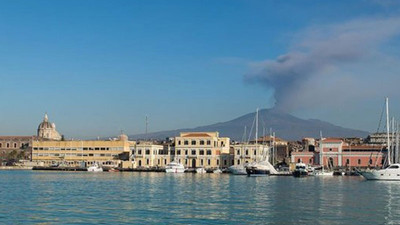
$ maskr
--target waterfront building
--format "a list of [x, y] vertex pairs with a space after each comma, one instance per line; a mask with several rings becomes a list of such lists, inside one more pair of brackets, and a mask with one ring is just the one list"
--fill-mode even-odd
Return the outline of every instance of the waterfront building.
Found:
[[171, 161], [170, 150], [168, 145], [163, 145], [147, 141], [141, 141], [131, 146], [132, 157], [133, 167], [135, 168], [142, 167], [146, 168], [159, 167], [163, 168]]
[[0, 163], [4, 163], [10, 160], [25, 159], [30, 159], [31, 153], [32, 140], [34, 139], [34, 136], [0, 136], [0, 159], [1, 159]]
[[234, 152], [234, 165], [239, 165], [246, 164], [254, 162], [259, 162], [265, 160], [266, 156], [268, 159], [270, 155], [270, 146], [266, 144], [246, 143], [238, 143], [240, 144], [236, 144], [233, 146]]
[[344, 139], [338, 138], [326, 138], [317, 142], [316, 151], [308, 151], [308, 150], [291, 153], [291, 162], [296, 163], [301, 162], [312, 165], [321, 165], [322, 162], [325, 167], [329, 166], [334, 168], [343, 167], [357, 167], [362, 168], [382, 166], [387, 151], [383, 145], [377, 145], [355, 144], [345, 142]]
[[32, 161], [39, 163], [45, 166], [49, 166], [55, 164], [61, 164], [72, 167], [79, 166], [83, 166], [87, 167], [96, 163], [103, 165], [114, 166], [119, 166], [122, 160], [118, 157], [122, 154], [129, 154], [130, 150], [130, 146], [135, 144], [133, 142], [129, 142], [126, 135], [120, 135], [119, 139], [113, 140], [68, 140], [64, 141], [50, 140], [33, 140], [32, 145]]
[[50, 140], [61, 140], [62, 138], [62, 137], [58, 132], [56, 129], [56, 127], [55, 123], [51, 123], [48, 119], [48, 116], [46, 112], [43, 120], [39, 125], [37, 131], [37, 137], [41, 139]]
[[[229, 167], [231, 164], [231, 156], [228, 156], [230, 152], [230, 138], [226, 137], [219, 137], [219, 132], [182, 132], [179, 137], [175, 137], [175, 148], [172, 152], [172, 157], [180, 163], [182, 163], [185, 167], [190, 168], [202, 167], [211, 169], [212, 168], [220, 168]], [[226, 165], [223, 163], [226, 162]]]

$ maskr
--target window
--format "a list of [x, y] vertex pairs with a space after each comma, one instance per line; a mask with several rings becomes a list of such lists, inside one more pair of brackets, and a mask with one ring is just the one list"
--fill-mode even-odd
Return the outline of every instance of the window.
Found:
[[178, 144], [179, 145], [181, 145], [181, 141], [179, 139]]
[[204, 150], [201, 149], [199, 152], [199, 155], [204, 155]]
[[164, 164], [167, 164], [167, 160], [165, 158], [164, 160]]
[[149, 159], [147, 159], [147, 165], [149, 165]]
[[14, 148], [17, 148], [17, 143], [14, 143]]
[[7, 144], [7, 148], [10, 148], [10, 144], [8, 142]]
[[227, 160], [224, 160], [224, 165], [227, 165]]
[[0, 148], [2, 148], [2, 143], [0, 143]]
[[207, 155], [212, 155], [212, 154], [211, 150], [207, 150]]
[[350, 160], [348, 159], [346, 159], [346, 164], [349, 165], [350, 164]]
[[217, 158], [217, 165], [219, 165], [219, 160]]
[[186, 141], [188, 140], [184, 141], [184, 145], [188, 145], [188, 141]]
[[177, 155], [180, 155], [181, 154], [181, 150], [177, 150]]
[[200, 164], [201, 162], [201, 166], [203, 166], [203, 159], [201, 159]]
[[329, 148], [329, 151], [332, 151], [332, 148]]
[[211, 163], [210, 161], [212, 160], [208, 159], [208, 165], [212, 164]]
[[139, 167], [142, 166], [141, 160], [140, 159], [138, 163]]
[[191, 143], [191, 145], [196, 145], [196, 141], [194, 140], [192, 140]]
[[358, 163], [360, 166], [361, 162], [361, 159], [358, 159]]
[[191, 153], [192, 155], [196, 155], [196, 150], [192, 150]]
[[310, 158], [309, 161], [310, 164], [312, 164], [312, 158]]
[[200, 140], [200, 145], [204, 145], [205, 144], [204, 140]]
[[237, 164], [240, 165], [240, 160], [239, 161], [238, 159]]
[[258, 155], [256, 153], [256, 150], [254, 150], [254, 155]]
[[148, 149], [144, 150], [147, 152], [145, 153], [146, 155], [150, 155], [150, 150]]
[[207, 145], [211, 145], [211, 141], [209, 140], [207, 140]]
[[141, 149], [138, 150], [138, 155], [141, 155], [142, 153]]
[[188, 150], [185, 150], [185, 155], [188, 155]]
[[302, 160], [298, 159], [298, 163], [302, 162], [300, 161]]
[[248, 150], [246, 148], [245, 155], [248, 155]]

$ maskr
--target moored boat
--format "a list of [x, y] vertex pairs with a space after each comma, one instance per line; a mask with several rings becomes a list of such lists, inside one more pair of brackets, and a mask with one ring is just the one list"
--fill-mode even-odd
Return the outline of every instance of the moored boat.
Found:
[[213, 173], [218, 174], [222, 173], [222, 170], [218, 168], [217, 170], [216, 168], [213, 172]]
[[165, 168], [166, 173], [184, 173], [185, 171], [185, 169], [183, 165], [177, 162], [174, 161], [166, 165], [166, 170]]
[[87, 168], [87, 171], [90, 172], [103, 172], [103, 170], [101, 166], [97, 163], [94, 163], [93, 165]]
[[202, 167], [196, 169], [196, 173], [203, 174], [208, 172]]
[[234, 175], [247, 175], [247, 173], [245, 165], [233, 165], [235, 166], [231, 166], [228, 168], [229, 172], [233, 174]]
[[294, 171], [293, 174], [294, 177], [304, 177], [309, 175], [308, 172], [307, 167], [306, 169], [306, 164], [302, 163], [297, 163]]

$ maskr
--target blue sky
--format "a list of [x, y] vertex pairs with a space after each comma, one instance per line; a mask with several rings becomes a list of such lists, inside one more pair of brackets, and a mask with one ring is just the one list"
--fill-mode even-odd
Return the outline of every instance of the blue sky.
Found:
[[[145, 129], [145, 114], [150, 118], [149, 131], [155, 131], [191, 127], [229, 120], [260, 108], [273, 107], [275, 103], [274, 86], [253, 80], [248, 81], [246, 76], [258, 69], [270, 66], [274, 60], [313, 40], [312, 30], [337, 31], [335, 27], [355, 23], [356, 31], [362, 24], [381, 19], [384, 27], [397, 23], [400, 8], [396, 1], [240, 1], [87, 1], [0, 1], [0, 100], [3, 104], [0, 110], [0, 135], [33, 135], [47, 110], [51, 121], [56, 123], [59, 131], [69, 137], [87, 137], [116, 135], [122, 130], [129, 134], [143, 133]], [[399, 37], [395, 31], [385, 36], [367, 41], [363, 48], [373, 46], [373, 56], [367, 59], [363, 58], [350, 63], [329, 63], [312, 77], [305, 78], [313, 82], [298, 84], [308, 90], [325, 83], [329, 87], [346, 87], [343, 96], [324, 95], [324, 88], [318, 91], [320, 98], [314, 93], [303, 92], [285, 97], [297, 102], [296, 96], [304, 96], [298, 102], [314, 102], [313, 96], [317, 98], [314, 104], [290, 108], [290, 113], [305, 118], [316, 118], [347, 127], [369, 130], [376, 129], [384, 96], [390, 95], [394, 113], [400, 111], [395, 83], [400, 75], [398, 66], [385, 67], [398, 63], [399, 51]], [[359, 90], [342, 84], [343, 79], [353, 82], [359, 79], [368, 80], [363, 85], [374, 94], [361, 96]], [[392, 91], [382, 91], [386, 84], [392, 85]], [[328, 83], [339, 72], [342, 78]], [[325, 78], [318, 73], [333, 73], [331, 77]], [[361, 78], [356, 75], [364, 72], [369, 75]], [[265, 80], [262, 75], [256, 75], [257, 79]]]

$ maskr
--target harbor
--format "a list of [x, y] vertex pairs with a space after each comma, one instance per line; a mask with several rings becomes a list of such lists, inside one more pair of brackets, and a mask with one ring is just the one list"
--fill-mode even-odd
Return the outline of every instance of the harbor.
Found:
[[158, 224], [242, 224], [246, 223], [259, 224], [293, 224], [297, 223], [314, 224], [395, 224], [400, 220], [398, 195], [400, 188], [397, 182], [369, 182], [360, 177], [347, 176], [329, 177], [310, 177], [303, 179], [297, 179], [290, 177], [251, 177], [209, 173], [201, 175], [191, 173], [175, 174], [140, 172], [136, 173], [100, 173], [53, 171], [9, 171], [1, 170], [0, 175], [0, 185], [8, 192], [0, 192], [0, 198], [9, 203], [1, 208], [0, 215], [4, 224], [38, 224], [42, 223], [53, 224], [61, 223], [68, 224], [143, 224], [147, 223]]

